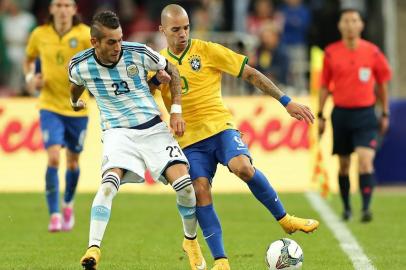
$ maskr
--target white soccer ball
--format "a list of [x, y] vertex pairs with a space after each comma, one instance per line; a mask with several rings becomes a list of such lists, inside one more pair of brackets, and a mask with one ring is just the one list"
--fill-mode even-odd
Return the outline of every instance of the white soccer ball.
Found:
[[292, 269], [301, 269], [303, 261], [304, 256], [301, 248], [295, 241], [287, 238], [283, 238], [270, 244], [266, 252], [265, 261], [267, 265], [269, 270], [277, 270], [281, 269], [285, 270]]

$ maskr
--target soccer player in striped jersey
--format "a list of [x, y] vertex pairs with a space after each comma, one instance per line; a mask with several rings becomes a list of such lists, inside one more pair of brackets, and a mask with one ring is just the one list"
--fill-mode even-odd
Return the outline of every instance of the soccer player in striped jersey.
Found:
[[[306, 232], [311, 232], [318, 228], [319, 223], [315, 220], [298, 218], [287, 214], [275, 191], [270, 184], [266, 176], [257, 168], [253, 166], [251, 156], [246, 145], [242, 140], [239, 132], [236, 128], [231, 114], [224, 104], [221, 98], [221, 78], [223, 72], [242, 78], [260, 89], [265, 93], [280, 101], [290, 115], [299, 120], [304, 120], [309, 123], [313, 122], [314, 117], [309, 108], [305, 106], [294, 102], [287, 96], [266, 77], [255, 69], [246, 64], [248, 58], [218, 44], [195, 39], [189, 39], [189, 19], [187, 13], [181, 6], [172, 4], [165, 7], [161, 14], [161, 23], [160, 30], [165, 36], [169, 47], [161, 51], [168, 61], [176, 65], [180, 73], [183, 83], [182, 97], [185, 121], [187, 125], [187, 130], [183, 137], [176, 137], [190, 163], [190, 172], [197, 198], [197, 207], [196, 212], [199, 224], [215, 261], [212, 270], [229, 270], [230, 266], [224, 249], [221, 225], [213, 206], [211, 191], [211, 185], [218, 163], [225, 165], [237, 176], [245, 182], [253, 194], [271, 213], [287, 233], [292, 233], [298, 230]], [[166, 107], [170, 106], [172, 95], [167, 86], [162, 84], [161, 91]]]
[[180, 77], [175, 66], [167, 62], [165, 58], [143, 44], [122, 42], [122, 31], [118, 17], [112, 11], [105, 11], [95, 15], [91, 25], [91, 42], [94, 47], [77, 54], [71, 61], [69, 67], [69, 77], [71, 81], [71, 102], [73, 109], [77, 111], [85, 108], [85, 103], [80, 99], [85, 87], [94, 95], [100, 112], [103, 143], [102, 182], [92, 204], [88, 249], [81, 260], [81, 265], [86, 269], [96, 269], [100, 260], [100, 246], [110, 215], [113, 200], [121, 184], [129, 182], [142, 182], [145, 170], [149, 169], [154, 179], [171, 184], [177, 195], [177, 204], [183, 224], [184, 234], [183, 247], [189, 258], [192, 270], [207, 269], [196, 237], [197, 221], [195, 213], [196, 199], [194, 189], [188, 171], [188, 161], [166, 125], [160, 118], [160, 111], [151, 94], [147, 81], [147, 71], [165, 70], [171, 77], [170, 88], [172, 99], [170, 125], [177, 136], [183, 136], [185, 125], [182, 115]]
[[[86, 109], [78, 112], [72, 110], [69, 101], [69, 82], [66, 72], [69, 61], [76, 53], [91, 47], [90, 40], [89, 27], [81, 23], [76, 13], [76, 5], [74, 0], [52, 0], [49, 7], [50, 13], [49, 23], [36, 27], [30, 36], [26, 50], [26, 59], [24, 65], [24, 70], [27, 84], [36, 89], [40, 89], [39, 98], [40, 122], [44, 144], [48, 157], [46, 176], [46, 196], [50, 217], [48, 228], [49, 232], [57, 232], [61, 230], [68, 231], [74, 227], [73, 200], [79, 177], [79, 156], [82, 150], [86, 132], [88, 119], [88, 113]], [[66, 187], [62, 207], [62, 216], [59, 207], [59, 188], [58, 169], [60, 161], [61, 147], [66, 147]], [[34, 62], [38, 57], [41, 63], [41, 72], [36, 74]], [[88, 96], [86, 92], [82, 99], [87, 100]]]

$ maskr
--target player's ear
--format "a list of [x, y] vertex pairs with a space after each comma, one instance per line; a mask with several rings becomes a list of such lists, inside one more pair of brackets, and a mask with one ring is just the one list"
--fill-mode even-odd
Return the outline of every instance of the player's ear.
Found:
[[90, 40], [93, 47], [96, 47], [97, 42], [97, 38], [94, 37], [93, 36]]
[[159, 25], [159, 31], [162, 33], [164, 33], [164, 29], [162, 25]]

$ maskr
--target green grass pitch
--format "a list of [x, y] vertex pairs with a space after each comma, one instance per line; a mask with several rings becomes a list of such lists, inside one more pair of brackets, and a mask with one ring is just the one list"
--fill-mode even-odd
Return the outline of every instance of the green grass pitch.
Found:
[[[182, 233], [181, 222], [176, 209], [174, 195], [154, 195], [119, 193], [113, 203], [112, 215], [102, 245], [102, 259], [99, 269], [112, 270], [116, 269], [163, 270], [189, 270], [188, 262], [181, 249]], [[43, 194], [9, 194], [1, 193], [0, 198], [0, 270], [80, 269], [79, 260], [87, 247], [90, 209], [94, 194], [78, 194], [75, 202], [76, 226], [72, 232], [51, 234], [47, 232], [48, 217]], [[340, 248], [338, 242], [323, 223], [317, 232], [309, 235], [300, 232], [290, 236], [286, 235], [268, 212], [250, 194], [215, 194], [215, 204], [223, 226], [225, 245], [233, 270], [266, 270], [264, 259], [265, 250], [271, 242], [283, 237], [288, 237], [297, 241], [304, 251], [304, 270], [340, 270], [353, 269], [350, 260]], [[387, 269], [396, 270], [405, 269], [406, 240], [405, 193], [376, 193], [373, 204], [375, 220], [370, 224], [360, 224], [359, 213], [355, 211], [353, 220], [347, 225], [377, 269]], [[299, 216], [320, 218], [308, 202], [303, 194], [281, 194], [280, 197], [289, 213]], [[199, 239], [210, 269], [212, 262], [209, 251], [200, 232]], [[340, 213], [340, 204], [338, 196], [333, 196], [329, 203], [337, 213]], [[359, 207], [358, 194], [353, 199], [354, 209]]]

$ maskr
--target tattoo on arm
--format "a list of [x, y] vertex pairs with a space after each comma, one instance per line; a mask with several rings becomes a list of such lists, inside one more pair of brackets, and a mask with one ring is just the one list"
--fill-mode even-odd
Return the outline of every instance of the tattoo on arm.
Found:
[[243, 78], [266, 94], [271, 96], [278, 100], [285, 94], [268, 78], [263, 74], [254, 68], [246, 66], [245, 69], [249, 69], [247, 70], [248, 71], [243, 73]]
[[172, 103], [175, 104], [180, 104], [181, 102], [181, 83], [180, 76], [178, 70], [174, 65], [169, 62], [168, 61], [166, 70], [169, 75], [170, 75], [171, 79], [169, 85], [172, 98]]

